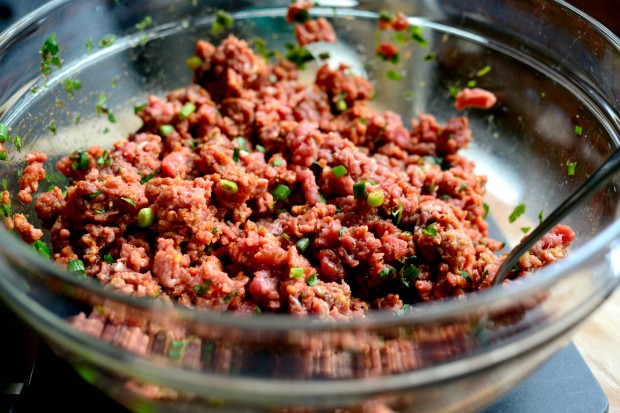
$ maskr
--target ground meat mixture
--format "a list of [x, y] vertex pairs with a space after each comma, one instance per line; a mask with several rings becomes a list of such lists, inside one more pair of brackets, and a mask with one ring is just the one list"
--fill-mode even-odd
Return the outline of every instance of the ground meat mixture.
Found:
[[[488, 238], [483, 205], [485, 178], [474, 174], [474, 164], [457, 153], [472, 140], [467, 118], [457, 117], [441, 125], [430, 115], [420, 115], [407, 129], [397, 113], [375, 113], [367, 104], [374, 92], [369, 81], [350, 74], [348, 66], [318, 68], [314, 85], [298, 83], [296, 68], [287, 62], [270, 65], [251, 50], [246, 42], [230, 36], [218, 46], [199, 40], [195, 54], [204, 62], [195, 71], [195, 84], [170, 93], [165, 100], [153, 96], [139, 112], [144, 127], [108, 150], [97, 146], [65, 156], [55, 166], [72, 181], [64, 194], [58, 187], [39, 195], [34, 209], [50, 233], [55, 261], [63, 265], [82, 262], [86, 273], [128, 295], [165, 297], [191, 307], [246, 312], [282, 312], [300, 315], [313, 314], [334, 317], [360, 317], [372, 309], [397, 310], [407, 304], [456, 296], [490, 286], [502, 257], [496, 255], [502, 244]], [[511, 277], [526, 274], [563, 256], [574, 235], [570, 228], [559, 226], [535, 245]], [[30, 202], [44, 171], [45, 155], [32, 153], [19, 183], [21, 202]], [[471, 91], [456, 98], [460, 106], [489, 106], [495, 96]], [[29, 243], [43, 235], [17, 214], [13, 224]], [[297, 2], [291, 18], [307, 8], [305, 2]]]

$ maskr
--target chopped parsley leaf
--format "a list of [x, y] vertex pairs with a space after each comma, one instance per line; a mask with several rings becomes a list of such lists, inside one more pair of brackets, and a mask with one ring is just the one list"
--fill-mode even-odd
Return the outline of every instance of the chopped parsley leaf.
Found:
[[113, 34], [106, 34], [100, 41], [98, 45], [99, 48], [106, 48], [110, 46], [116, 41], [117, 37]]
[[570, 177], [571, 176], [575, 175], [575, 173], [577, 162], [571, 162], [567, 161], [567, 173]]
[[583, 127], [579, 125], [576, 125], [574, 129], [576, 135], [581, 136], [582, 136], [583, 132]]
[[318, 278], [317, 274], [311, 274], [307, 279], [307, 284], [310, 286], [315, 286], [318, 282]]
[[312, 61], [314, 58], [310, 51], [302, 46], [298, 46], [292, 43], [286, 43], [285, 46], [287, 50], [286, 59], [292, 62], [300, 69], [305, 69], [305, 63]]
[[157, 170], [152, 172], [147, 175], [143, 176], [140, 181], [141, 184], [145, 184], [149, 181], [156, 175], [161, 172], [160, 171], [159, 169]]
[[43, 242], [40, 240], [36, 240], [32, 245], [33, 250], [37, 253], [45, 258], [50, 259], [51, 257], [51, 251], [49, 247]]
[[514, 223], [518, 218], [526, 212], [526, 205], [524, 204], [518, 204], [512, 212], [509, 217], [509, 221], [510, 223]]
[[135, 25], [135, 26], [138, 31], [142, 31], [144, 30], [152, 24], [152, 17], [150, 16], [146, 16], [143, 20]]
[[434, 223], [432, 223], [428, 225], [423, 229], [422, 228], [422, 233], [429, 236], [434, 237], [435, 237], [438, 235], [438, 231], [437, 230], [434, 226]]
[[424, 36], [422, 28], [416, 25], [411, 25], [413, 26], [409, 26], [409, 30], [411, 39], [417, 43], [420, 47], [425, 48], [428, 46], [428, 42]]
[[228, 29], [233, 27], [234, 21], [233, 17], [229, 14], [221, 10], [219, 10], [216, 14], [214, 23], [211, 29], [211, 34], [218, 34], [225, 30], [223, 29]]
[[56, 34], [52, 33], [45, 41], [43, 45], [39, 51], [42, 61], [41, 62], [41, 71], [45, 77], [49, 76], [52, 70], [52, 66], [60, 67], [62, 66], [62, 62], [58, 55], [59, 51], [59, 46], [56, 39]]
[[539, 224], [543, 222], [544, 211], [545, 210], [541, 209], [538, 214], [538, 218]]
[[74, 96], [74, 91], [77, 91], [81, 89], [81, 81], [78, 80], [68, 79], [64, 81], [64, 88], [67, 93], [72, 97]]
[[398, 81], [402, 80], [402, 76], [401, 73], [395, 70], [389, 70], [386, 75], [387, 79], [395, 81]]

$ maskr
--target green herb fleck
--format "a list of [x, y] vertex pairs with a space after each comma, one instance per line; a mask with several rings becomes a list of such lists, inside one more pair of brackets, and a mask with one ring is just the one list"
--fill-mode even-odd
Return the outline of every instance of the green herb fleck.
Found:
[[459, 273], [462, 277], [468, 280], [471, 280], [471, 277], [469, 273], [464, 270], [460, 270]]
[[91, 53], [94, 46], [94, 42], [93, 39], [88, 39], [85, 44], [85, 46], [84, 46], [88, 54], [90, 54]]
[[221, 10], [219, 10], [216, 14], [214, 23], [211, 29], [211, 34], [217, 34], [221, 33], [224, 29], [228, 29], [233, 27], [234, 21], [233, 17], [229, 14]]
[[345, 111], [348, 107], [347, 103], [345, 99], [347, 94], [343, 93], [339, 93], [336, 97], [336, 109], [341, 112]]
[[470, 88], [475, 88], [477, 84], [476, 80], [472, 80], [474, 79], [467, 81], [467, 87]]
[[103, 166], [107, 166], [111, 164], [111, 158], [107, 150], [104, 150], [102, 154], [96, 159], [97, 164]]
[[423, 57], [423, 60], [429, 62], [435, 60], [435, 53], [432, 52], [428, 52], [430, 53], [426, 53]]
[[256, 49], [257, 53], [263, 57], [264, 59], [268, 59], [273, 57], [276, 56], [276, 52], [267, 48], [267, 43], [262, 38], [258, 37], [255, 37], [249, 40], [252, 46]]
[[526, 205], [521, 203], [522, 204], [517, 205], [512, 212], [509, 217], [509, 221], [510, 223], [514, 223], [518, 218], [526, 212]]
[[318, 278], [317, 274], [311, 274], [307, 279], [307, 284], [310, 286], [315, 286], [318, 282]]
[[70, 272], [82, 275], [86, 275], [86, 271], [84, 263], [80, 260], [71, 260], [71, 258], [68, 262], [67, 268]]
[[131, 205], [135, 207], [136, 206], [136, 202], [133, 200], [129, 198], [125, 197], [120, 197], [120, 199]]
[[491, 67], [490, 65], [486, 65], [486, 66], [480, 69], [476, 74], [478, 77], [482, 77], [489, 73], [491, 71]]
[[138, 31], [142, 31], [149, 27], [152, 23], [153, 22], [151, 16], [146, 16], [143, 20], [135, 25], [135, 26]]
[[310, 244], [310, 239], [306, 237], [302, 237], [304, 238], [299, 239], [296, 244], [297, 248], [299, 249], [301, 253], [304, 253], [306, 251]]
[[383, 191], [379, 190], [375, 190], [375, 191], [370, 192], [367, 197], [367, 202], [368, 206], [373, 207], [377, 207], [381, 206], [384, 200], [384, 195]]
[[387, 79], [395, 81], [398, 81], [402, 80], [402, 76], [401, 73], [395, 70], [389, 70], [386, 75]]
[[543, 222], [544, 212], [545, 211], [541, 209], [538, 214], [538, 218], [539, 224]]
[[404, 304], [402, 307], [395, 311], [395, 315], [400, 316], [404, 315], [405, 313], [409, 311], [411, 306], [408, 304]]
[[530, 231], [531, 227], [521, 227], [520, 230], [525, 234], [526, 234]]
[[434, 226], [434, 223], [432, 223], [428, 225], [423, 229], [422, 228], [422, 233], [429, 236], [434, 237], [435, 237], [438, 235], [438, 231], [437, 230]]
[[359, 182], [354, 184], [353, 187], [354, 198], [364, 198], [366, 197], [368, 193], [366, 187], [367, 180], [363, 180]]
[[239, 161], [239, 157], [240, 149], [238, 148], [234, 148], [233, 150], [233, 154], [232, 158], [235, 163], [237, 163]]
[[412, 282], [414, 282], [419, 277], [420, 271], [416, 265], [411, 264], [406, 266], [401, 269], [401, 282], [405, 287], [409, 288]]
[[105, 253], [103, 257], [104, 261], [105, 261], [112, 264], [113, 263], [115, 263], [115, 259], [113, 257], [110, 253]]
[[579, 136], [582, 136], [583, 132], [583, 127], [579, 125], [576, 125], [574, 128], [575, 134]]
[[33, 250], [40, 255], [45, 258], [50, 259], [51, 257], [51, 251], [49, 247], [43, 242], [40, 240], [36, 240], [32, 245]]
[[99, 190], [93, 193], [86, 196], [85, 195], [85, 199], [90, 200], [91, 200], [102, 194], [104, 192], [103, 189], [99, 189]]
[[140, 183], [144, 185], [145, 184], [150, 181], [153, 177], [161, 172], [159, 169], [158, 169], [146, 175], [141, 178]]
[[0, 141], [1, 143], [5, 143], [9, 141], [10, 139], [8, 127], [3, 123], [0, 123]]
[[282, 164], [282, 159], [280, 158], [275, 158], [273, 162], [272, 161], [272, 166], [277, 167], [281, 166]]
[[14, 142], [15, 148], [20, 152], [23, 146], [22, 138], [18, 135], [15, 135], [13, 142]]
[[416, 25], [411, 25], [413, 26], [409, 26], [409, 30], [411, 39], [417, 43], [420, 47], [425, 48], [427, 47], [428, 43], [428, 42], [424, 36], [424, 34], [422, 28]]
[[398, 207], [394, 212], [394, 209], [391, 213], [391, 215], [397, 225], [399, 224], [402, 218], [403, 210], [403, 206], [402, 202], [400, 202]]
[[322, 52], [318, 54], [319, 59], [323, 60], [327, 60], [328, 59], [331, 57], [329, 52]]
[[49, 76], [52, 70], [52, 66], [60, 67], [62, 66], [62, 62], [58, 55], [59, 51], [59, 46], [56, 39], [56, 34], [52, 33], [45, 41], [43, 45], [39, 51], [42, 61], [41, 62], [41, 71], [45, 77]]
[[388, 276], [393, 275], [396, 271], [394, 268], [388, 265], [385, 265], [381, 272], [380, 271], [379, 276], [380, 278], [384, 278]]
[[308, 49], [302, 46], [298, 46], [292, 43], [286, 43], [285, 46], [287, 50], [286, 59], [294, 63], [298, 68], [303, 70], [305, 67], [305, 63], [306, 63], [311, 61], [315, 59]]
[[347, 229], [345, 226], [341, 226], [343, 227], [339, 228], [338, 232], [338, 236], [339, 240], [343, 236]]
[[484, 214], [483, 215], [483, 219], [486, 219], [488, 215], [490, 207], [489, 206], [487, 203], [483, 203]]
[[201, 67], [204, 63], [204, 61], [198, 56], [192, 56], [186, 59], [186, 64], [191, 70], [195, 70]]
[[99, 48], [106, 48], [110, 46], [115, 42], [117, 38], [114, 34], [106, 34], [100, 41], [98, 45]]
[[71, 166], [73, 170], [80, 170], [85, 171], [89, 168], [90, 164], [90, 158], [86, 152], [87, 151], [80, 151], [73, 154], [70, 158], [73, 161]]
[[575, 175], [575, 173], [577, 162], [573, 162], [567, 161], [567, 173], [570, 177], [571, 176]]
[[64, 88], [67, 93], [72, 97], [74, 96], [74, 92], [80, 90], [81, 88], [81, 80], [67, 79], [64, 83]]

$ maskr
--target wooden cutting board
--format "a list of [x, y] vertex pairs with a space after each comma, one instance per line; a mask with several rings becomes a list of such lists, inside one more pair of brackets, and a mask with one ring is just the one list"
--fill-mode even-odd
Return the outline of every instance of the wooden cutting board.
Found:
[[580, 328], [573, 340], [609, 399], [609, 413], [620, 413], [620, 289], [618, 289]]

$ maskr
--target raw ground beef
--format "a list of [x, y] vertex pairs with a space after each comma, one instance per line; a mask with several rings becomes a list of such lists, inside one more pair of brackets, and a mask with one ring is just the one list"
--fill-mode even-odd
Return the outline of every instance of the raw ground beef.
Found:
[[[398, 310], [407, 305], [459, 295], [491, 286], [502, 257], [496, 255], [502, 244], [488, 237], [483, 205], [486, 177], [474, 175], [474, 164], [457, 153], [472, 140], [467, 118], [458, 116], [441, 125], [427, 113], [411, 120], [409, 129], [395, 112], [375, 113], [367, 104], [374, 94], [372, 85], [362, 77], [351, 74], [347, 65], [319, 67], [313, 85], [299, 83], [296, 66], [287, 60], [271, 64], [255, 54], [244, 41], [231, 35], [218, 46], [203, 40], [197, 42], [194, 84], [169, 93], [165, 100], [152, 95], [138, 113], [144, 123], [140, 130], [106, 149], [96, 146], [72, 153], [58, 161], [55, 167], [71, 181], [65, 192], [56, 187], [38, 195], [34, 210], [49, 233], [55, 262], [83, 272], [126, 295], [157, 297], [200, 309], [243, 312], [273, 312], [341, 318], [360, 317], [374, 309]], [[543, 238], [519, 262], [507, 281], [525, 275], [564, 256], [574, 234], [568, 227], [558, 226]], [[326, 18], [310, 19], [311, 1], [297, 1], [290, 5], [286, 19], [294, 25], [299, 44], [336, 40], [334, 30]], [[19, 181], [19, 201], [29, 203], [45, 175], [46, 155], [33, 152], [26, 156], [27, 165]], [[455, 107], [490, 108], [496, 100], [492, 93], [481, 89], [465, 89], [456, 96]], [[18, 213], [5, 222], [31, 244], [44, 235]], [[400, 13], [379, 17], [379, 30], [409, 30], [408, 17]], [[391, 43], [381, 43], [376, 52], [383, 60], [395, 60], [399, 51]], [[2, 202], [9, 209], [8, 192]]]
[[[195, 71], [195, 84], [170, 93], [165, 100], [153, 96], [139, 113], [144, 127], [107, 150], [97, 146], [63, 157], [56, 168], [72, 180], [64, 195], [58, 187], [39, 195], [34, 209], [50, 232], [55, 261], [63, 265], [81, 259], [87, 273], [125, 294], [169, 298], [191, 307], [242, 312], [281, 312], [299, 315], [314, 314], [338, 318], [361, 317], [373, 308], [397, 310], [404, 305], [455, 296], [490, 286], [502, 258], [496, 255], [502, 244], [487, 237], [483, 200], [486, 178], [474, 174], [474, 164], [457, 153], [472, 140], [467, 118], [457, 117], [441, 125], [430, 115], [420, 115], [408, 128], [394, 112], [376, 113], [366, 105], [374, 92], [368, 80], [350, 74], [347, 66], [318, 68], [314, 85], [298, 83], [296, 68], [286, 61], [271, 65], [253, 53], [245, 41], [230, 36], [218, 46], [199, 40], [195, 54], [204, 62]], [[568, 227], [558, 226], [523, 258], [511, 278], [530, 272], [563, 256], [574, 235]], [[20, 198], [26, 203], [45, 173], [42, 167], [45, 155], [31, 154], [20, 184]], [[31, 243], [41, 235], [16, 216], [14, 225]], [[491, 99], [488, 92], [462, 98], [467, 106]], [[139, 224], [140, 210], [152, 213], [152, 222]]]

